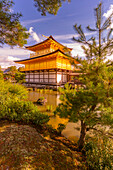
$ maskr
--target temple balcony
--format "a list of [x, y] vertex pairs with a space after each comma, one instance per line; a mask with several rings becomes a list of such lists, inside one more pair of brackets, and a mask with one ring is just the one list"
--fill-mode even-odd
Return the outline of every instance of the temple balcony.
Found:
[[30, 58], [33, 58], [38, 56], [37, 53], [30, 53]]
[[30, 58], [32, 58], [43, 55], [50, 53], [54, 51], [54, 49], [49, 48], [47, 49], [41, 50], [37, 52], [33, 53], [30, 54]]

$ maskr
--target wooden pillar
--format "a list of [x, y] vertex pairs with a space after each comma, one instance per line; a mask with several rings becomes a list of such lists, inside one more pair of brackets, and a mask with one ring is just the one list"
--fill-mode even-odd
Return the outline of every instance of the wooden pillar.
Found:
[[35, 75], [33, 71], [33, 83], [35, 83]]
[[39, 71], [39, 84], [40, 82], [40, 69]]
[[63, 71], [62, 69], [61, 79], [61, 83], [63, 83]]
[[29, 74], [28, 78], [29, 76], [28, 81], [29, 83], [30, 81], [30, 70], [28, 76]]
[[43, 71], [43, 84], [44, 82], [44, 69]]
[[48, 84], [49, 82], [49, 69], [48, 71]]
[[56, 84], [57, 82], [57, 68], [56, 70]]

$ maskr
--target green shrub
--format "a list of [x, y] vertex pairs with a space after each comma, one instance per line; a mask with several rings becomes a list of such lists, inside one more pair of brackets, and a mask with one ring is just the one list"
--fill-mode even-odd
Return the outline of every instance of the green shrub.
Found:
[[40, 113], [36, 105], [29, 101], [25, 101], [22, 99], [26, 99], [28, 94], [27, 89], [22, 86], [23, 85], [14, 84], [2, 81], [0, 81], [0, 119], [5, 119], [9, 120], [25, 122], [29, 123], [31, 122], [37, 125], [41, 125], [48, 122], [49, 120], [49, 116], [44, 114]]
[[58, 126], [57, 130], [59, 134], [60, 133], [61, 135], [61, 133], [65, 128], [67, 126], [61, 123], [59, 123]]
[[26, 99], [28, 95], [28, 91], [27, 90], [24, 86], [18, 84], [14, 84], [6, 81], [0, 80], [0, 94], [1, 96], [6, 95], [10, 97], [10, 98], [14, 97], [12, 98], [16, 97], [20, 99]]
[[49, 105], [45, 106], [47, 107], [46, 111], [51, 112], [53, 111], [53, 105]]
[[0, 78], [2, 81], [3, 77], [3, 73], [0, 72]]
[[25, 81], [25, 73], [17, 72], [16, 72], [15, 76], [14, 76], [17, 83], [24, 83]]
[[113, 149], [111, 141], [109, 138], [101, 137], [99, 138], [95, 137], [95, 139], [90, 141], [88, 141], [85, 143], [85, 147], [84, 147], [86, 154], [86, 163], [87, 165], [89, 170], [109, 170], [113, 169]]
[[49, 120], [49, 116], [47, 115], [45, 115], [39, 112], [37, 106], [35, 106], [32, 102], [28, 101], [16, 100], [10, 99], [5, 102], [4, 101], [4, 106], [3, 103], [0, 103], [0, 119], [6, 119], [16, 121], [21, 121], [27, 123], [31, 122], [37, 125], [41, 125], [48, 122]]

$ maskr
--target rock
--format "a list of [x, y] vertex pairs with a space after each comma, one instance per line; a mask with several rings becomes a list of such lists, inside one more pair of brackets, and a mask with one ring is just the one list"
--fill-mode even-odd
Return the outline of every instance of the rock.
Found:
[[45, 105], [47, 101], [47, 99], [43, 97], [41, 97], [37, 100], [37, 104], [41, 105]]
[[85, 169], [82, 163], [82, 161], [79, 162], [79, 157], [82, 157], [75, 151], [76, 152], [71, 151], [68, 147], [64, 146], [61, 142], [53, 140], [46, 140], [42, 134], [38, 133], [36, 129], [27, 125], [22, 125], [15, 124], [11, 125], [2, 125], [3, 130], [0, 134], [0, 169], [27, 169], [33, 170], [38, 169], [44, 169], [44, 170], [48, 169], [52, 170], [53, 169], [59, 169], [64, 170], [62, 169], [70, 170]]

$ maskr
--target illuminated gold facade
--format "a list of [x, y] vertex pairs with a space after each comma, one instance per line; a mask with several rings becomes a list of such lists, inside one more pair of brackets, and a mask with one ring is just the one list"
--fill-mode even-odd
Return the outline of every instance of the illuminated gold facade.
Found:
[[[38, 87], [40, 85], [44, 86], [44, 87], [49, 85], [50, 86], [55, 86], [55, 87], [63, 85], [67, 82], [69, 81], [69, 73], [72, 73], [75, 69], [71, 64], [68, 58], [72, 49], [70, 48], [68, 48], [59, 43], [51, 36], [49, 38], [42, 42], [38, 44], [31, 46], [26, 47], [26, 49], [33, 51], [32, 52], [29, 59], [28, 59], [17, 61], [14, 62], [21, 64], [24, 64], [25, 66], [22, 71], [25, 72], [26, 76], [26, 84], [30, 86], [34, 86]], [[71, 58], [77, 65], [77, 62], [71, 57]]]

